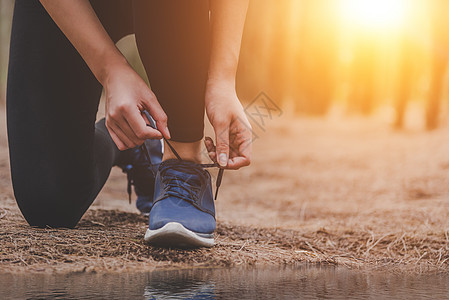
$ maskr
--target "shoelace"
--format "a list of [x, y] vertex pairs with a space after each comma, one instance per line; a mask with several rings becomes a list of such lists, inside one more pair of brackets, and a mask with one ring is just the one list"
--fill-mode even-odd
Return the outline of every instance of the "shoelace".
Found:
[[[199, 166], [181, 163], [171, 170], [170, 165], [163, 165], [160, 169], [161, 176], [164, 183], [164, 194], [156, 200], [162, 200], [170, 196], [174, 196], [180, 198], [193, 204], [198, 204], [199, 200], [199, 194], [201, 190], [200, 186], [206, 182], [209, 178], [203, 169]], [[186, 177], [184, 176], [181, 177], [176, 175], [176, 171], [181, 173], [191, 175]]]
[[[220, 167], [217, 163], [210, 163], [208, 164], [197, 164], [203, 168], [211, 168], [215, 167], [219, 168], [216, 183], [216, 190], [214, 199], [217, 200], [218, 192], [221, 185], [222, 180], [224, 172], [224, 169]], [[128, 195], [129, 199], [129, 203], [131, 203], [131, 198], [132, 188], [131, 188], [134, 183], [131, 174], [133, 170], [132, 165], [128, 166], [126, 171], [128, 183], [127, 188]], [[154, 177], [156, 176], [154, 169], [152, 166], [150, 154], [144, 142], [141, 146], [141, 151], [143, 151], [147, 160], [149, 164]], [[178, 160], [183, 161], [181, 157], [167, 139], [166, 140], [164, 136], [163, 139], [165, 142], [167, 144]], [[146, 125], [154, 129], [158, 129], [154, 125], [150, 124]], [[181, 185], [183, 189], [185, 189], [191, 195], [191, 191]], [[170, 184], [166, 186], [171, 186]]]

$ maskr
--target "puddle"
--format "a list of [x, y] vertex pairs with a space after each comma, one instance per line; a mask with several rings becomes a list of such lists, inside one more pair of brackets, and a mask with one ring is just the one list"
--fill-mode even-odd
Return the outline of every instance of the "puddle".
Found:
[[0, 299], [249, 299], [319, 299], [402, 298], [427, 298], [438, 299], [449, 298], [449, 275], [404, 275], [375, 272], [371, 273], [354, 271], [339, 267], [298, 266], [298, 267], [266, 268], [197, 269], [177, 270], [158, 270], [146, 273], [104, 274], [85, 274], [81, 273], [64, 275], [22, 275], [0, 274]]

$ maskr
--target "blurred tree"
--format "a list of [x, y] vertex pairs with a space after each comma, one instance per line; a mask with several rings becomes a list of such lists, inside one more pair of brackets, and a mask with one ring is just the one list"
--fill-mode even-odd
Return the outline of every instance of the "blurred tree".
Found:
[[361, 113], [365, 115], [372, 113], [375, 103], [375, 78], [377, 62], [377, 55], [378, 51], [376, 41], [372, 37], [361, 34], [356, 37], [354, 47], [353, 46], [354, 55], [352, 63], [351, 80], [348, 103], [348, 109], [350, 112]]
[[293, 100], [294, 106], [297, 113], [306, 113], [322, 115], [327, 112], [333, 96], [335, 84], [335, 72], [337, 51], [337, 16], [335, 12], [335, 0], [282, 0], [278, 1], [266, 0], [251, 1], [242, 45], [237, 85], [240, 96], [245, 99], [250, 99], [263, 90], [279, 104], [283, 105], [287, 100]]
[[268, 53], [269, 56], [267, 68], [269, 76], [267, 78], [266, 85], [270, 87], [269, 92], [277, 101], [278, 103], [282, 105], [290, 95], [289, 87], [291, 86], [289, 75], [289, 68], [291, 65], [291, 60], [292, 58], [289, 52], [291, 44], [290, 35], [290, 24], [292, 0], [285, 0], [283, 1], [267, 1], [267, 11], [271, 12], [270, 17], [272, 26], [272, 30], [270, 36], [269, 52]]
[[243, 37], [238, 71], [237, 72], [237, 90], [240, 97], [243, 101], [249, 101], [263, 91], [270, 93], [265, 86], [266, 78], [270, 76], [267, 67], [269, 54], [270, 35], [274, 25], [271, 24], [270, 13], [267, 7], [267, 1], [273, 0], [261, 0], [259, 1], [250, 1]]
[[444, 83], [444, 79], [449, 59], [449, 20], [448, 16], [449, 6], [449, 1], [445, 0], [433, 0], [432, 15], [431, 21], [432, 23], [432, 34], [433, 44], [431, 81], [429, 95], [426, 112], [426, 126], [428, 130], [435, 129], [438, 125], [439, 121], [441, 101]]
[[294, 88], [296, 101], [296, 112], [317, 115], [322, 115], [328, 112], [334, 93], [336, 81], [335, 74], [338, 50], [337, 17], [336, 1], [330, 0], [306, 0], [302, 2], [302, 8], [299, 13], [300, 23], [297, 29], [298, 33], [295, 38], [299, 39], [300, 46], [299, 50], [293, 57], [297, 70], [294, 77], [296, 84], [292, 84]]
[[394, 124], [395, 128], [399, 129], [403, 128], [405, 115], [408, 102], [410, 99], [412, 90], [413, 82], [413, 69], [414, 59], [416, 59], [412, 50], [414, 47], [413, 42], [405, 35], [401, 40], [400, 44], [399, 55], [399, 67], [398, 65], [399, 73], [399, 79], [397, 91], [395, 107], [396, 107], [396, 115]]

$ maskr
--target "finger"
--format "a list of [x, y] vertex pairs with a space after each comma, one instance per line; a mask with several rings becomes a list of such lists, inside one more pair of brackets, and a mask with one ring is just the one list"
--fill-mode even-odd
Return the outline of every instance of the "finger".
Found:
[[153, 119], [149, 113], [149, 112], [145, 110], [146, 111], [142, 111], [141, 114], [146, 124], [146, 126], [150, 128], [159, 132], [162, 138], [163, 135], [162, 134], [156, 126], [156, 125]]
[[252, 155], [252, 137], [250, 132], [247, 136], [243, 137], [243, 139], [239, 147], [239, 155], [248, 158], [250, 161], [250, 159]]
[[205, 142], [206, 149], [210, 158], [213, 162], [217, 163], [216, 150], [215, 146], [212, 139], [209, 137], [205, 137], [204, 144]]
[[231, 150], [230, 157], [236, 157], [241, 156], [250, 159], [252, 152], [252, 133], [250, 128], [246, 125], [239, 124], [235, 129], [234, 134], [231, 134], [230, 148]]
[[248, 166], [250, 163], [252, 148], [252, 144], [251, 131], [238, 131], [239, 133], [231, 136], [230, 157], [227, 168], [232, 169], [238, 169], [245, 166]]
[[142, 144], [144, 141], [144, 139], [141, 139], [138, 137], [130, 126], [125, 117], [122, 117], [117, 124], [117, 125], [121, 130], [128, 138], [131, 141], [135, 144], [138, 145]]
[[228, 124], [224, 123], [218, 123], [220, 124], [216, 125], [215, 131], [216, 141], [216, 157], [217, 155], [219, 165], [223, 167], [226, 167], [228, 161], [229, 153], [229, 128]]
[[239, 153], [239, 140], [236, 134], [232, 134], [231, 132], [230, 136], [229, 155], [230, 159], [231, 157], [235, 157], [240, 156]]
[[170, 139], [171, 138], [167, 123], [168, 121], [167, 115], [165, 113], [156, 98], [153, 93], [153, 95], [146, 97], [148, 98], [143, 100], [145, 108], [148, 112], [149, 112], [151, 116], [155, 121], [158, 129], [166, 139]]
[[108, 126], [106, 126], [111, 137], [119, 150], [122, 151], [127, 149], [127, 147], [120, 139], [116, 134], [113, 129]]
[[204, 141], [206, 148], [208, 151], [209, 152], [215, 152], [215, 146], [213, 141], [211, 137], [206, 136]]
[[[131, 118], [133, 114], [131, 113], [133, 112], [137, 113], [138, 111], [137, 109], [133, 109], [129, 107], [123, 106], [121, 109], [121, 114], [111, 117], [111, 122], [113, 129], [117, 129], [113, 127], [118, 127], [126, 136], [133, 144], [138, 145], [142, 144], [144, 140], [140, 139], [135, 133], [130, 126], [127, 120]], [[114, 130], [116, 134], [118, 134], [118, 130]]]
[[[130, 111], [130, 108], [123, 104], [121, 104], [118, 108], [113, 111], [109, 110], [106, 115], [106, 126], [112, 130], [115, 134], [127, 148], [132, 148], [136, 146], [139, 142], [137, 138], [130, 128], [128, 124], [124, 118], [123, 115]], [[125, 134], [121, 128], [123, 128], [126, 132]], [[118, 148], [122, 151], [123, 149]]]
[[118, 125], [119, 124], [114, 123], [111, 127], [114, 132], [117, 136], [122, 142], [126, 147], [126, 149], [131, 148], [133, 148], [138, 145], [128, 138], [128, 137], [121, 129]]
[[145, 123], [146, 116], [144, 117], [140, 111], [136, 110], [132, 113], [125, 116], [127, 123], [134, 136], [142, 142], [147, 139], [161, 139], [162, 135], [159, 131], [148, 126], [146, 122]]
[[231, 169], [236, 170], [242, 167], [247, 166], [250, 164], [250, 161], [248, 157], [237, 156], [239, 157], [235, 157], [231, 158], [228, 160], [227, 169]]

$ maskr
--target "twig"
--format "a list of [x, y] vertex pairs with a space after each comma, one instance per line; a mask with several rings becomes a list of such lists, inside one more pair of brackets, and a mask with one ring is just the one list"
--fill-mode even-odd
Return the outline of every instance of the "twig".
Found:
[[440, 267], [441, 266], [449, 259], [449, 257], [445, 259], [440, 263]]
[[422, 254], [416, 262], [415, 264], [418, 264], [423, 257], [428, 253], [426, 252], [423, 253], [425, 254]]
[[248, 241], [248, 239], [247, 239], [238, 251], [241, 251], [246, 245]]
[[309, 248], [313, 251], [315, 255], [318, 255], [316, 251], [308, 241], [305, 241], [305, 242]]
[[438, 260], [436, 264], [439, 264], [440, 260], [441, 262], [442, 252], [442, 248], [440, 248], [439, 251], [439, 256]]
[[3, 211], [0, 215], [0, 219], [4, 218], [7, 214], [9, 212], [7, 210], [3, 210]]
[[378, 239], [378, 240], [366, 250], [365, 255], [367, 255], [371, 249], [372, 249], [382, 240], [386, 237], [390, 235], [392, 235], [392, 233], [388, 233], [390, 234], [387, 234]]
[[91, 224], [96, 225], [98, 225], [104, 227], [106, 226], [102, 223], [94, 221], [91, 220], [91, 222], [90, 220]]
[[404, 234], [402, 238], [401, 236], [401, 240], [403, 245], [404, 254], [405, 253], [407, 252], [407, 248], [406, 244], [404, 240]]

